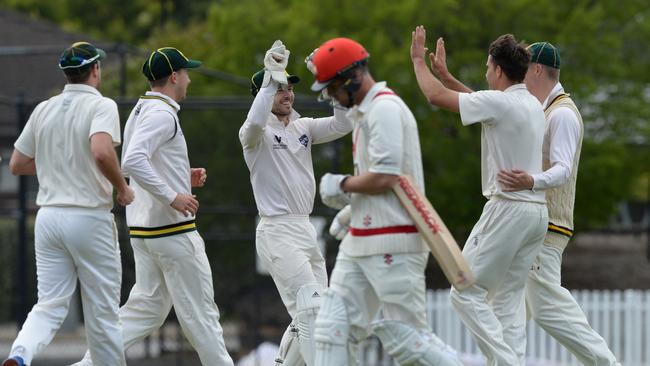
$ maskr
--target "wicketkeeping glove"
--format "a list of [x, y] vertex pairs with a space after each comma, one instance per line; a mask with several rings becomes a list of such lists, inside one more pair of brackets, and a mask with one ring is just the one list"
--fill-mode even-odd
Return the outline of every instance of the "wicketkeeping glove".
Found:
[[330, 226], [329, 231], [330, 235], [334, 237], [338, 240], [342, 240], [349, 230], [349, 227], [351, 219], [351, 205], [347, 205], [341, 210], [340, 210], [334, 218]]
[[351, 197], [349, 193], [342, 192], [341, 183], [348, 175], [333, 174], [327, 173], [321, 178], [320, 185], [320, 196], [323, 203], [329, 207], [337, 209], [341, 209], [350, 203]]
[[266, 52], [264, 60], [265, 71], [262, 87], [268, 86], [271, 78], [275, 80], [282, 85], [287, 86], [288, 84], [286, 73], [285, 69], [286, 69], [288, 62], [290, 53], [280, 40], [276, 40], [268, 51]]

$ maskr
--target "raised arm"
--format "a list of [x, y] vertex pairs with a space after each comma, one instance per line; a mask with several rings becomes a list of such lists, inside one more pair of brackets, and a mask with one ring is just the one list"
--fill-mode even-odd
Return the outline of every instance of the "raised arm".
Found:
[[458, 92], [449, 89], [442, 84], [433, 74], [427, 65], [425, 59], [425, 55], [428, 50], [425, 46], [426, 40], [426, 32], [423, 26], [417, 26], [412, 33], [411, 57], [417, 81], [422, 92], [431, 104], [454, 112], [459, 112], [459, 101]]
[[340, 107], [334, 107], [334, 115], [330, 117], [320, 118], [316, 118], [310, 121], [309, 122], [309, 128], [314, 144], [326, 143], [346, 135], [351, 132], [353, 128], [352, 123], [346, 116], [347, 110], [343, 109]]
[[439, 37], [436, 44], [436, 52], [429, 54], [431, 64], [435, 74], [439, 77], [441, 82], [448, 88], [458, 92], [470, 93], [474, 91], [458, 80], [449, 72], [446, 61], [446, 52], [443, 38]]
[[279, 85], [275, 80], [271, 80], [267, 86], [261, 88], [255, 97], [244, 123], [240, 129], [239, 134], [240, 141], [244, 149], [250, 149], [258, 145], [263, 134], [263, 132], [272, 109], [273, 104], [273, 100], [279, 86]]

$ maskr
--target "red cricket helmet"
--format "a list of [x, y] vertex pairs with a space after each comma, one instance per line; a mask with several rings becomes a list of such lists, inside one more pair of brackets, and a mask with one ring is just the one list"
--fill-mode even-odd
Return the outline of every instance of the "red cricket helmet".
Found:
[[335, 78], [368, 58], [369, 54], [362, 45], [355, 41], [348, 38], [334, 38], [322, 44], [315, 52], [311, 61], [315, 70], [313, 70], [316, 80], [311, 87], [311, 91], [320, 91], [327, 87]]

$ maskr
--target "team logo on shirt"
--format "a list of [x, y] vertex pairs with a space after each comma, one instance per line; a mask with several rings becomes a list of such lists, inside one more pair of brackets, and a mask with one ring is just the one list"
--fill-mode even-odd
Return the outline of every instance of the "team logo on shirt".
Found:
[[273, 148], [274, 150], [279, 149], [287, 149], [288, 147], [286, 144], [282, 143], [282, 137], [277, 135], [274, 135], [274, 139], [276, 143], [273, 144]]
[[136, 116], [138, 116], [140, 113], [142, 106], [141, 104], [138, 104], [135, 109], [134, 114]]
[[393, 261], [393, 257], [392, 254], [385, 254], [384, 256], [384, 260], [385, 264], [390, 265], [391, 265]]
[[363, 216], [363, 225], [367, 227], [368, 226], [370, 226], [372, 222], [372, 218], [371, 216], [367, 214], [364, 218]]
[[309, 143], [309, 139], [307, 135], [305, 134], [304, 134], [299, 138], [299, 142], [305, 147], [307, 147]]

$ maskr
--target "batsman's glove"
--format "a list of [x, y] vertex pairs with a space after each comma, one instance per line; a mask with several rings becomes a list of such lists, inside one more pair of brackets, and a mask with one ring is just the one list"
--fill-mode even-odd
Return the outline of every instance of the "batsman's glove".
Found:
[[271, 78], [279, 83], [284, 87], [288, 86], [287, 74], [285, 70], [288, 63], [290, 52], [280, 40], [276, 40], [268, 51], [266, 52], [264, 60], [265, 71], [262, 87], [268, 86]]
[[313, 63], [313, 58], [315, 54], [318, 50], [318, 48], [317, 48], [313, 51], [312, 51], [310, 55], [306, 57], [305, 61], [306, 65], [306, 66], [311, 73], [315, 75], [317, 74], [317, 71], [315, 66]]
[[340, 184], [349, 176], [347, 175], [333, 174], [327, 173], [321, 178], [320, 185], [320, 194], [322, 202], [329, 207], [337, 209], [341, 209], [350, 203], [351, 199], [350, 194], [343, 191]]
[[342, 240], [349, 230], [349, 227], [351, 219], [351, 205], [347, 205], [341, 210], [340, 210], [334, 218], [330, 226], [329, 231], [330, 235], [334, 237], [338, 240]]

